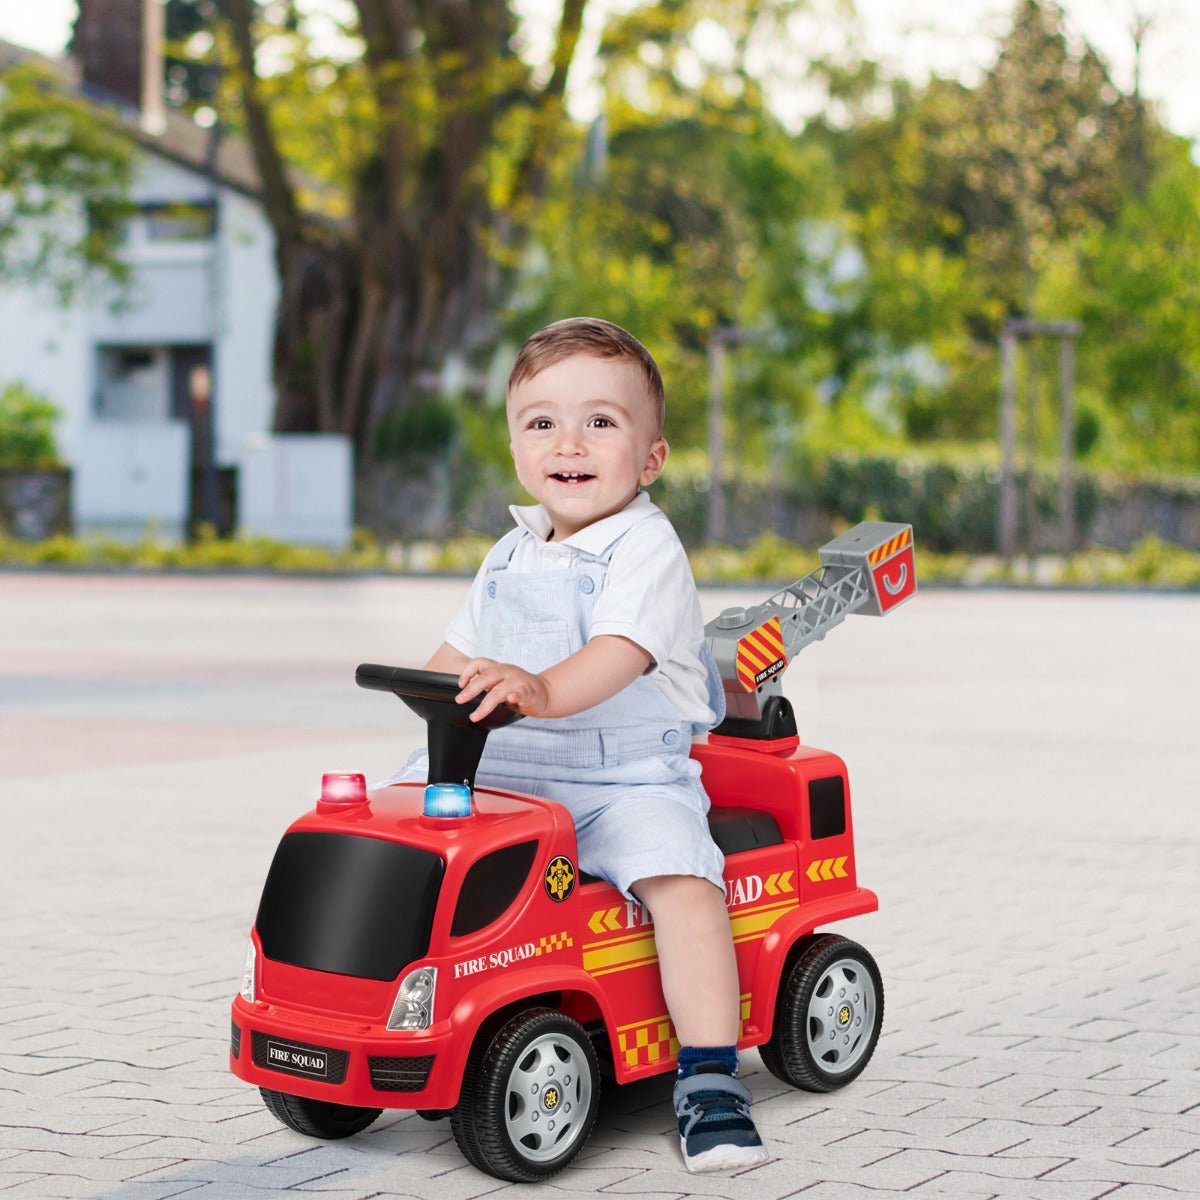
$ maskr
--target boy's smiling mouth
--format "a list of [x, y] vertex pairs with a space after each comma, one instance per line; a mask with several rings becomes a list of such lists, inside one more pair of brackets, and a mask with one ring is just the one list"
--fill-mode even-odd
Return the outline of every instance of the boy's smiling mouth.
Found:
[[583, 472], [557, 472], [551, 473], [549, 477], [556, 482], [567, 486], [578, 485], [585, 483], [595, 478], [594, 475]]

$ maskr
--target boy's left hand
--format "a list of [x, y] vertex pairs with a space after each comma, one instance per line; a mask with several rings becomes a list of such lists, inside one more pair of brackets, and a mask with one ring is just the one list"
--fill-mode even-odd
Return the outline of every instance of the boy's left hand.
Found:
[[475, 658], [468, 661], [460, 673], [459, 682], [462, 689], [456, 698], [458, 703], [466, 703], [484, 692], [488, 693], [469, 717], [474, 722], [480, 721], [501, 704], [506, 704], [523, 715], [535, 717], [546, 715], [549, 706], [550, 690], [546, 680], [540, 675], [532, 674], [513, 664], [502, 663], [486, 658]]

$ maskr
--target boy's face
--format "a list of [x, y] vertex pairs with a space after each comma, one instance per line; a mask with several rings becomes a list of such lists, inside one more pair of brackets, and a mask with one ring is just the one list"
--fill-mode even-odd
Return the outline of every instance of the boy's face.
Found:
[[515, 386], [508, 396], [507, 411], [511, 442], [518, 478], [529, 493], [545, 507], [554, 525], [553, 540], [562, 541], [585, 527], [624, 508], [642, 484], [650, 484], [661, 473], [669, 446], [656, 432], [653, 404], [641, 369], [629, 361], [578, 354], [566, 358]]

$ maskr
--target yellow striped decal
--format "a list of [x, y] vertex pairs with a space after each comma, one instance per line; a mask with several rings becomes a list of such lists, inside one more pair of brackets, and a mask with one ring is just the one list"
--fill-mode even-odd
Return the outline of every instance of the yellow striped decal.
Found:
[[796, 899], [780, 902], [739, 915], [731, 919], [731, 930], [735, 944], [754, 940], [762, 937], [780, 916], [796, 907]]
[[585, 971], [596, 976], [646, 965], [657, 962], [657, 953], [653, 934], [644, 932], [630, 938], [610, 940], [602, 943], [585, 944], [583, 948], [583, 964]]
[[848, 877], [848, 871], [844, 868], [849, 856], [842, 856], [820, 860], [813, 860], [806, 869], [806, 874], [811, 883], [815, 883]]
[[[677, 1056], [680, 1045], [667, 1013], [619, 1027], [617, 1052], [623, 1057], [627, 1067], [653, 1064], [663, 1058]], [[743, 1024], [749, 1015], [751, 1004], [750, 994], [743, 994], [740, 998], [740, 1016]]]
[[735, 660], [735, 666], [739, 680], [746, 691], [753, 691], [763, 682], [786, 667], [787, 662], [779, 618], [773, 617], [739, 640]]
[[535, 956], [553, 953], [559, 950], [572, 947], [574, 944], [572, 936], [566, 930], [559, 933], [540, 937], [535, 952]]
[[906, 528], [901, 532], [882, 545], [871, 551], [869, 555], [869, 562], [874, 565], [902, 549], [911, 542], [911, 528]]
[[[590, 975], [599, 976], [657, 963], [657, 953], [653, 933], [644, 930], [624, 938], [608, 939], [602, 942], [585, 943], [582, 949], [583, 967]], [[794, 896], [784, 901], [779, 901], [731, 916], [731, 932], [734, 943], [742, 943], [761, 938], [780, 916], [796, 907], [797, 900]]]

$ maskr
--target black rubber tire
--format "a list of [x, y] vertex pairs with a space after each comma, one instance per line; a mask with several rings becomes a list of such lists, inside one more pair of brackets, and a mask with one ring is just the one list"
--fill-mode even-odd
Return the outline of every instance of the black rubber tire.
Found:
[[[763, 1063], [773, 1075], [792, 1086], [808, 1091], [825, 1093], [839, 1089], [859, 1076], [872, 1056], [881, 1031], [884, 1007], [882, 978], [874, 958], [859, 944], [838, 935], [826, 934], [815, 936], [804, 946], [780, 988], [772, 1037], [759, 1048]], [[835, 1034], [841, 1031], [811, 1022], [809, 1007], [819, 987], [837, 988], [838, 981], [861, 983], [861, 991], [849, 994], [848, 1037], [854, 1039], [845, 1065], [834, 1058], [842, 1050], [831, 1037], [829, 1055], [818, 1058], [811, 1045], [818, 1032], [823, 1036], [826, 1027]], [[855, 1039], [853, 1022], [861, 1015], [866, 1025]], [[837, 971], [838, 979], [829, 974], [832, 968]]]
[[[491, 1176], [513, 1182], [530, 1183], [544, 1180], [565, 1168], [585, 1144], [595, 1122], [600, 1088], [599, 1068], [591, 1040], [581, 1024], [553, 1009], [539, 1008], [518, 1012], [489, 1037], [486, 1031], [476, 1040], [466, 1063], [459, 1103], [450, 1115], [451, 1129], [458, 1147], [470, 1164]], [[558, 1151], [527, 1147], [512, 1137], [506, 1120], [510, 1080], [519, 1069], [528, 1069], [534, 1043], [548, 1037], [571, 1054], [579, 1072], [568, 1093], [564, 1087], [562, 1097], [574, 1096], [580, 1110], [565, 1127], [566, 1144]]]
[[261, 1087], [260, 1092], [269, 1111], [286, 1126], [306, 1136], [328, 1140], [335, 1140], [352, 1136], [366, 1129], [380, 1116], [382, 1109], [347, 1106], [297, 1096]]

